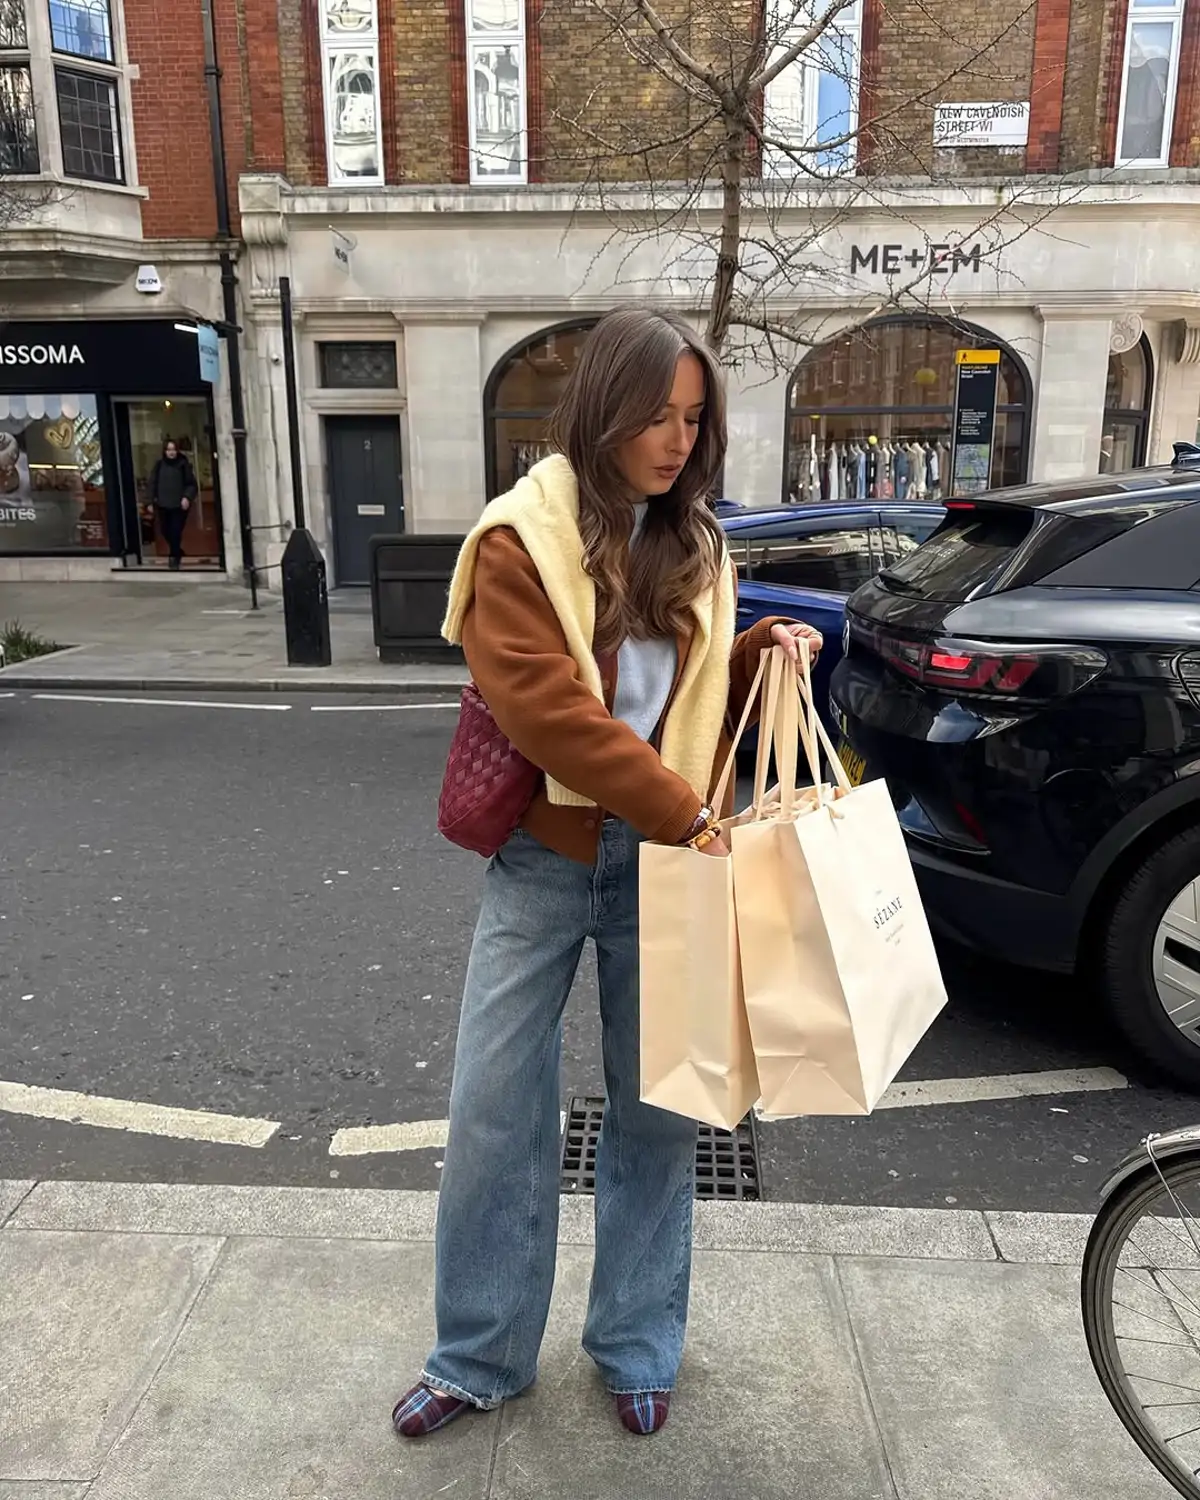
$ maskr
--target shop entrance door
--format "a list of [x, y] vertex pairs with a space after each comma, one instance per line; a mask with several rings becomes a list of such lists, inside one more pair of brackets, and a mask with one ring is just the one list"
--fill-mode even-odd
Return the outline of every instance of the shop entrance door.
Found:
[[325, 418], [336, 577], [339, 585], [365, 585], [370, 583], [369, 539], [375, 534], [404, 532], [404, 521], [399, 424], [395, 416], [349, 416]]
[[168, 438], [174, 441], [195, 472], [199, 494], [189, 513], [183, 537], [184, 568], [220, 568], [223, 564], [223, 535], [214, 438], [208, 401], [201, 397], [114, 400], [114, 409], [123, 493], [126, 500], [129, 535], [141, 543], [137, 558], [144, 567], [168, 569], [169, 550], [157, 525], [149, 489], [152, 472]]

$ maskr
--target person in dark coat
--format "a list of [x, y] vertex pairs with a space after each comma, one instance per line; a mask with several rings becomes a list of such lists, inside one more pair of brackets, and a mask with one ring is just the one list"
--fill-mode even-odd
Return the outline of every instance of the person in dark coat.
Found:
[[161, 536], [169, 548], [171, 570], [180, 569], [183, 555], [182, 540], [189, 512], [198, 495], [198, 485], [192, 465], [173, 440], [168, 439], [164, 445], [162, 457], [157, 461], [151, 475], [149, 490]]

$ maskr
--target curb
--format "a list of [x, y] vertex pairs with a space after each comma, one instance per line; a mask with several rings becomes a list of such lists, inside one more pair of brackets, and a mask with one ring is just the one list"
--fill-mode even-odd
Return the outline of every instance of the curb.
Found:
[[401, 696], [431, 692], [460, 693], [466, 684], [466, 674], [454, 679], [442, 677], [362, 680], [345, 677], [293, 678], [236, 676], [139, 677], [98, 675], [86, 677], [42, 674], [17, 676], [18, 668], [0, 670], [0, 686], [16, 690], [78, 692], [82, 693], [95, 691], [267, 693], [284, 692], [344, 693]]
[[[54, 1232], [428, 1242], [433, 1240], [438, 1196], [436, 1191], [52, 1181], [0, 1181], [0, 1235], [33, 1231]], [[947, 1261], [985, 1265], [1079, 1265], [1092, 1221], [1089, 1215], [779, 1203], [701, 1202], [695, 1205], [695, 1250], [741, 1254], [793, 1254]], [[593, 1240], [594, 1202], [590, 1196], [564, 1195], [560, 1200], [559, 1244], [588, 1245]]]

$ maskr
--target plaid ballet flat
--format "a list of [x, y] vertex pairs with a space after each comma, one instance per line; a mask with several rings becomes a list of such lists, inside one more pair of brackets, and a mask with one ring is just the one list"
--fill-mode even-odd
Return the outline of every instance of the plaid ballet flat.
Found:
[[437, 1393], [422, 1382], [410, 1390], [395, 1406], [392, 1413], [392, 1425], [400, 1435], [411, 1438], [427, 1435], [443, 1428], [470, 1409], [470, 1403], [452, 1395]]

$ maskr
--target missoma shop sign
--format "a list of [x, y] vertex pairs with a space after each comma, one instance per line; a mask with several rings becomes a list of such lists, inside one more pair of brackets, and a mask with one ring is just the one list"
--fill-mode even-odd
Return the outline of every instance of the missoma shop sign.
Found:
[[0, 365], [17, 366], [38, 366], [53, 365], [64, 366], [85, 364], [84, 356], [78, 343], [40, 344], [10, 344], [0, 343]]
[[87, 392], [135, 395], [178, 395], [200, 393], [207, 389], [201, 380], [195, 330], [177, 327], [174, 320], [117, 319], [74, 322], [0, 322], [0, 392], [15, 393]]

